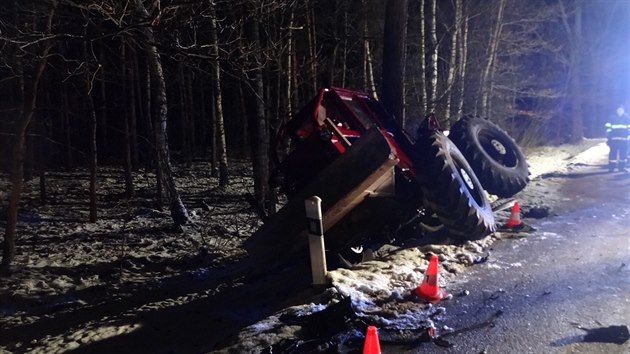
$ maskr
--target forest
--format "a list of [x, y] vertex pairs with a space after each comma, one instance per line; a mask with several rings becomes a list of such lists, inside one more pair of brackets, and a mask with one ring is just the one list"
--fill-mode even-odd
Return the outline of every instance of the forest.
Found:
[[275, 191], [268, 186], [275, 137], [283, 125], [324, 87], [345, 87], [366, 92], [378, 98], [405, 128], [411, 131], [428, 113], [435, 113], [444, 129], [466, 113], [485, 117], [501, 126], [523, 146], [580, 142], [583, 138], [603, 136], [605, 120], [618, 104], [630, 104], [630, 3], [624, 0], [255, 0], [3, 0], [0, 9], [0, 176], [8, 180], [11, 189], [0, 195], [0, 225], [4, 230], [2, 268], [9, 267], [15, 256], [18, 217], [24, 182], [39, 178], [40, 192], [46, 194], [46, 173], [84, 168], [89, 172], [89, 223], [98, 220], [99, 171], [102, 166], [117, 166], [127, 199], [135, 193], [132, 173], [155, 171], [154, 205], [167, 206], [175, 225], [185, 225], [189, 216], [178, 189], [173, 166], [190, 167], [194, 161], [203, 161], [222, 187], [231, 184], [229, 165], [235, 160], [248, 162], [254, 181], [253, 200], [266, 214], [275, 212]]

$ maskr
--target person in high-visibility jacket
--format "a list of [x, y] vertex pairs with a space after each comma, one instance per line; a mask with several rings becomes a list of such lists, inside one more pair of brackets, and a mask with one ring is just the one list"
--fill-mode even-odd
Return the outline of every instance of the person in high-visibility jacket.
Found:
[[623, 106], [619, 106], [616, 110], [615, 114], [610, 117], [605, 125], [608, 139], [608, 144], [610, 148], [609, 157], [609, 172], [613, 172], [616, 167], [621, 171], [626, 171], [627, 155], [628, 143], [630, 139], [630, 116], [627, 115]]

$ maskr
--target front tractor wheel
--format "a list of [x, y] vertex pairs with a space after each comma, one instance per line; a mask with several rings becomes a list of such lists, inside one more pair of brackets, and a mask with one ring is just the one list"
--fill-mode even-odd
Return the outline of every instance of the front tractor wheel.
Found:
[[428, 136], [419, 140], [415, 147], [414, 165], [416, 166], [417, 178], [423, 193], [425, 205], [432, 210], [450, 233], [460, 241], [474, 240], [479, 239], [495, 231], [495, 223], [493, 213], [482, 186], [465, 158], [456, 146], [444, 135], [440, 131], [435, 131]]

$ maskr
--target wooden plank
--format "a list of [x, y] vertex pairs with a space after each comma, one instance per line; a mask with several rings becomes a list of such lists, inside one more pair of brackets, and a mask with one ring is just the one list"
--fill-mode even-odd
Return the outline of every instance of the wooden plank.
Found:
[[390, 173], [389, 169], [398, 162], [386, 140], [375, 127], [367, 132], [351, 146], [348, 150], [314, 178], [314, 180], [296, 194], [288, 203], [244, 243], [245, 248], [251, 256], [272, 259], [276, 257], [282, 257], [284, 253], [299, 249], [306, 249], [307, 244], [306, 229], [307, 225], [304, 207], [304, 200], [316, 195], [322, 199], [322, 212], [330, 218], [326, 226], [331, 227], [335, 222], [361, 200], [361, 194], [385, 174]]
[[392, 156], [387, 160], [367, 178], [360, 184], [326, 211], [323, 216], [323, 225], [324, 231], [327, 231], [346, 215], [351, 210], [357, 205], [364, 200], [365, 197], [373, 193], [374, 189], [392, 177], [391, 170], [393, 166], [397, 164], [398, 160], [392, 153]]

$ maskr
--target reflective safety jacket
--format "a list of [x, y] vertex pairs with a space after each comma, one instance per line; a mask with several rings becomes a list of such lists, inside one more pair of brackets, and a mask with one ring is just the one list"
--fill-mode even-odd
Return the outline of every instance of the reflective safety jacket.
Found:
[[605, 124], [607, 136], [609, 140], [626, 140], [626, 141], [630, 139], [630, 116], [624, 113], [625, 114], [619, 115], [615, 114], [609, 118], [608, 122]]

